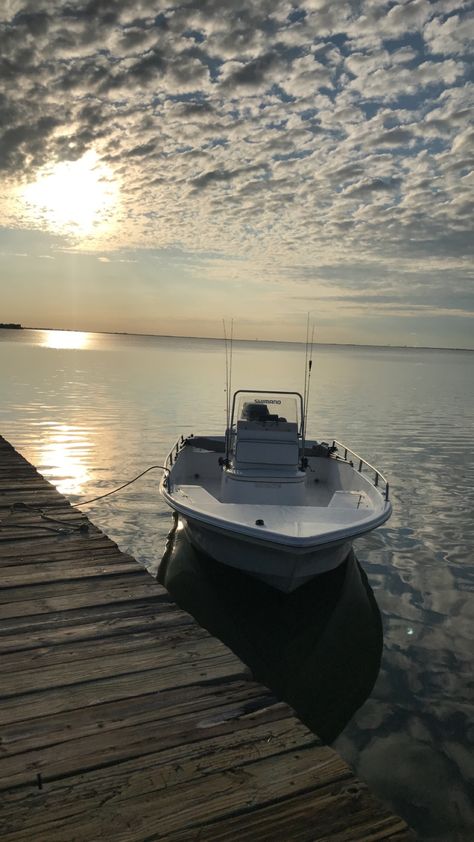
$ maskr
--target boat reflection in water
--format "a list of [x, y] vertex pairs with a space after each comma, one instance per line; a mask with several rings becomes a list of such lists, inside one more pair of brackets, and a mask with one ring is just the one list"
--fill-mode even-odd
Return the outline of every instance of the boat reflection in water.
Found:
[[255, 679], [270, 688], [277, 697], [291, 705], [301, 720], [327, 744], [333, 741], [370, 694], [379, 672], [383, 641], [380, 613], [366, 576], [352, 551], [344, 563], [334, 570], [320, 575], [290, 594], [285, 594], [256, 579], [198, 553], [189, 542], [177, 516], [158, 570], [158, 578], [179, 606], [191, 613], [201, 625], [231, 648], [251, 670]]

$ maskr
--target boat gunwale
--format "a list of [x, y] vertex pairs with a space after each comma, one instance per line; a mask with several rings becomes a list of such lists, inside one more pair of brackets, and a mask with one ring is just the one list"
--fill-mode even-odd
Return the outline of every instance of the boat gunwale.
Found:
[[[388, 520], [392, 512], [391, 501], [385, 501], [382, 511], [375, 516], [370, 517], [361, 522], [337, 530], [333, 529], [317, 536], [284, 536], [280, 533], [270, 532], [268, 538], [262, 535], [262, 527], [243, 524], [232, 524], [233, 528], [229, 528], [229, 521], [214, 514], [209, 514], [187, 506], [173, 496], [161, 481], [160, 492], [169, 506], [187, 519], [195, 520], [210, 527], [239, 536], [244, 536], [256, 539], [263, 544], [281, 547], [288, 547], [291, 551], [300, 548], [305, 551], [315, 547], [340, 543], [353, 538], [359, 537], [370, 532]], [[266, 504], [259, 504], [262, 508]]]
[[[389, 502], [389, 492], [390, 486], [389, 482], [382, 472], [346, 445], [336, 439], [333, 439], [333, 445], [334, 451], [329, 453], [327, 457], [348, 466], [357, 473], [361, 474], [377, 491], [385, 502]], [[185, 438], [182, 434], [173, 446], [169, 452], [165, 462], [166, 470], [170, 473], [173, 465], [181, 450], [187, 447], [193, 447], [192, 441], [193, 435]], [[219, 435], [210, 435], [206, 436], [198, 435], [197, 440], [209, 439], [225, 445], [226, 437]], [[363, 465], [375, 474], [374, 481], [369, 477], [362, 473]], [[347, 459], [347, 454], [351, 454], [360, 464], [357, 470], [352, 461]], [[311, 448], [307, 447], [304, 454], [305, 458], [311, 458]], [[312, 442], [311, 447], [320, 445], [322, 442], [310, 439], [307, 443]], [[206, 452], [213, 452], [215, 451], [198, 446], [194, 449]], [[379, 486], [379, 479], [383, 482], [385, 486], [384, 493], [381, 492]], [[336, 451], [340, 448], [344, 450], [344, 457], [338, 456]]]

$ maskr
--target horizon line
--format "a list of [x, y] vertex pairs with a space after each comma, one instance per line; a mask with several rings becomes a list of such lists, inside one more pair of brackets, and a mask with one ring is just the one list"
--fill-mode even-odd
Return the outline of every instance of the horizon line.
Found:
[[[43, 330], [88, 333], [96, 333], [102, 335], [135, 336], [158, 338], [189, 339], [193, 339], [207, 341], [225, 341], [224, 337], [201, 336], [166, 334], [160, 334], [138, 333], [127, 331], [84, 330], [77, 328], [62, 328], [27, 326], [20, 326], [24, 330]], [[320, 342], [315, 342], [315, 346], [357, 347], [364, 348], [382, 348], [406, 350], [438, 350], [461, 351], [473, 352], [474, 348], [445, 346], [402, 345], [390, 344], [383, 345], [379, 344], [348, 342]], [[233, 342], [287, 344], [295, 344], [304, 345], [305, 341], [299, 340], [251, 339], [240, 339], [234, 338]]]

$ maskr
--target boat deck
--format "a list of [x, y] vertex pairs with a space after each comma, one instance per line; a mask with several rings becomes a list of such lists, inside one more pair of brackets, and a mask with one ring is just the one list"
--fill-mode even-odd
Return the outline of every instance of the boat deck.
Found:
[[165, 590], [40, 476], [31, 465], [0, 437], [0, 562], [3, 588], [0, 605], [0, 651], [2, 674], [0, 709], [2, 736], [0, 771], [2, 842], [93, 842], [111, 837], [118, 842], [140, 842], [156, 840], [214, 842], [274, 840], [345, 842], [352, 840], [413, 840], [415, 835], [356, 779], [344, 761], [297, 720], [292, 711], [251, 678], [241, 661], [174, 604]]
[[[305, 505], [312, 508], [327, 508], [334, 496], [334, 490], [330, 488], [327, 482], [321, 480], [317, 483], [313, 482], [309, 482], [305, 483]], [[220, 502], [221, 494], [221, 475], [215, 478], [207, 477], [200, 478], [200, 483], [207, 493], [213, 497], [216, 502]]]
[[[305, 505], [284, 505], [280, 503], [266, 503], [220, 502], [220, 488], [218, 483], [208, 479], [200, 479], [198, 484], [174, 484], [169, 500], [183, 516], [221, 525], [227, 529], [231, 523], [233, 530], [255, 534], [259, 539], [263, 533], [266, 539], [290, 544], [295, 540], [311, 546], [328, 538], [336, 539], [345, 537], [372, 529], [377, 518], [364, 492], [329, 491], [325, 482], [317, 485], [318, 491], [311, 489], [312, 506], [306, 495]], [[264, 534], [261, 528], [256, 528], [256, 518], [264, 521]]]

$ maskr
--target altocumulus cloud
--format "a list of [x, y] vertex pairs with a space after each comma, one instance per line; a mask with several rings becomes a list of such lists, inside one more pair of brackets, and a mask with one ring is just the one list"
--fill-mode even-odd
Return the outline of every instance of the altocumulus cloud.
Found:
[[[121, 184], [120, 220], [106, 247], [165, 248], [174, 245], [186, 252], [248, 257], [271, 279], [285, 276], [303, 290], [310, 276], [354, 302], [354, 285], [364, 287], [361, 304], [382, 289], [384, 308], [403, 302], [470, 312], [467, 265], [471, 245], [473, 133], [468, 129], [473, 86], [469, 80], [469, 52], [473, 31], [467, 3], [450, 0], [363, 0], [359, 3], [318, 0], [227, 0], [199, 0], [173, 4], [160, 0], [29, 0], [5, 0], [0, 11], [0, 168], [7, 187], [32, 179], [44, 164], [78, 159], [91, 149], [117, 174]], [[22, 219], [9, 217], [9, 223], [21, 227]]]

